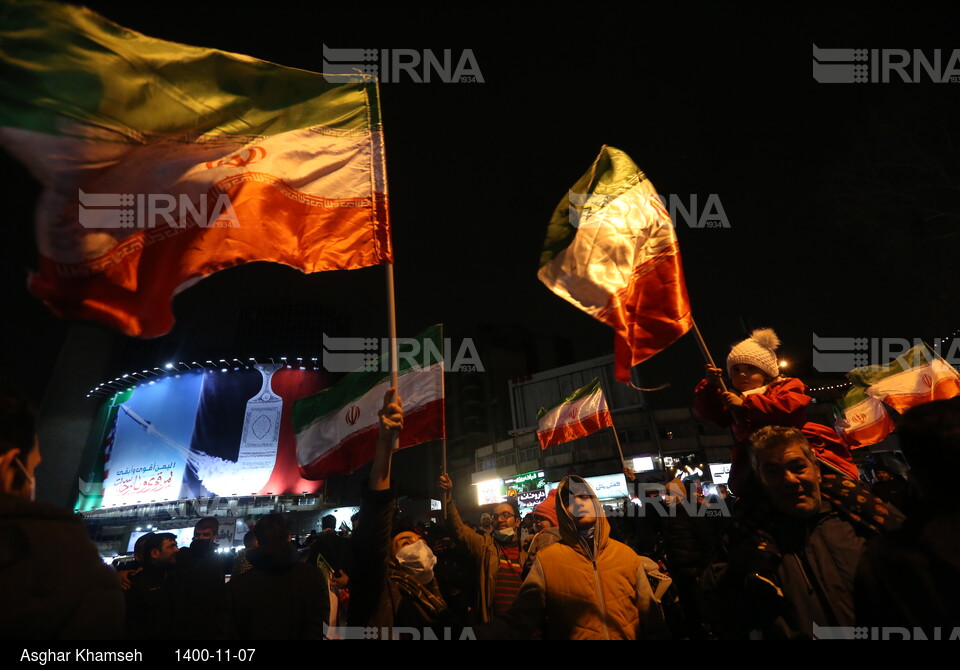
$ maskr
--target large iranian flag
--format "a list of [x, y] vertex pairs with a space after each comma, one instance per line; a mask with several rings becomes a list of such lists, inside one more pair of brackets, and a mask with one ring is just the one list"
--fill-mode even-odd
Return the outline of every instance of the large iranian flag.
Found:
[[557, 207], [549, 224], [538, 277], [553, 292], [614, 329], [616, 376], [619, 381], [630, 382], [630, 369], [664, 349], [689, 330], [693, 322], [674, 228], [669, 215], [649, 179], [623, 151], [605, 145], [591, 167], [574, 185]]
[[373, 76], [326, 75], [286, 68], [244, 56], [153, 39], [118, 26], [81, 7], [28, 1], [3, 5], [0, 32], [0, 140], [45, 187], [36, 215], [40, 269], [30, 277], [29, 288], [60, 316], [102, 321], [131, 335], [158, 336], [172, 328], [171, 296], [217, 270], [255, 261], [284, 263], [305, 272], [358, 268], [392, 261], [377, 83]]
[[916, 405], [935, 400], [947, 399], [960, 395], [960, 374], [927, 345], [920, 343], [888, 364], [860, 367], [848, 373], [847, 377], [854, 385], [865, 389], [867, 395], [885, 403], [901, 413]]
[[538, 414], [538, 423], [537, 436], [542, 449], [583, 437], [606, 427], [613, 427], [613, 423], [599, 379], [595, 379], [587, 385], [575, 391], [550, 409], [541, 408]]
[[[295, 403], [292, 416], [297, 442], [297, 459], [301, 475], [308, 479], [321, 479], [337, 474], [348, 474], [373, 459], [379, 427], [379, 413], [391, 381], [385, 356], [371, 366], [375, 371], [357, 371], [350, 373], [334, 387]], [[399, 438], [399, 449], [445, 437], [443, 384], [442, 327], [437, 325], [420, 334], [406, 356], [401, 352], [399, 362], [399, 395], [403, 403], [404, 425]]]
[[835, 427], [837, 432], [850, 449], [872, 445], [881, 441], [894, 431], [895, 425], [882, 402], [866, 394], [862, 388], [854, 387], [839, 401]]

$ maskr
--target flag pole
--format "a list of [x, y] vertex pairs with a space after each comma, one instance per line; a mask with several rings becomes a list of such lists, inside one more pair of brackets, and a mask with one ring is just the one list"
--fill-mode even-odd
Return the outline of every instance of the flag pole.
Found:
[[[705, 360], [710, 366], [715, 368], [716, 366], [695, 321], [691, 315], [691, 329], [693, 332], [698, 345]], [[728, 391], [722, 379], [718, 379], [722, 391], [727, 392]]]
[[626, 467], [625, 457], [624, 456], [615, 425], [611, 425], [611, 427], [620, 458], [622, 467]]
[[[396, 319], [395, 287], [394, 280], [393, 263], [389, 261], [386, 265], [386, 280], [388, 315], [389, 355], [391, 386], [399, 395], [398, 364], [398, 353]], [[399, 442], [399, 431], [392, 431], [391, 442], [391, 451], [397, 451]]]
[[[446, 404], [445, 381], [445, 370], [441, 369], [441, 405], [443, 432], [443, 436], [441, 442], [442, 451], [441, 466], [441, 474], [447, 475], [447, 449], [446, 426], [446, 415], [445, 410]], [[443, 520], [446, 520], [447, 504], [446, 495], [441, 495], [441, 501]], [[445, 359], [442, 366], [446, 365]], [[441, 336], [443, 333], [441, 328]]]
[[[691, 328], [703, 356], [705, 360], [711, 367], [716, 368], [715, 364], [695, 321], [691, 316]], [[739, 412], [739, 408], [734, 407], [730, 407], [730, 414], [735, 424], [741, 424], [741, 417]], [[728, 390], [721, 378], [717, 378], [722, 392], [726, 393]]]

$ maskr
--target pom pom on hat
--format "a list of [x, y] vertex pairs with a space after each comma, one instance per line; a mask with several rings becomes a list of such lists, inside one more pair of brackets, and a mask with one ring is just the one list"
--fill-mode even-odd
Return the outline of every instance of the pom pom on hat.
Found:
[[735, 364], [748, 364], [756, 366], [772, 379], [779, 377], [779, 368], [775, 350], [780, 346], [780, 341], [775, 332], [769, 328], [753, 330], [750, 337], [733, 346], [727, 360], [728, 375]]

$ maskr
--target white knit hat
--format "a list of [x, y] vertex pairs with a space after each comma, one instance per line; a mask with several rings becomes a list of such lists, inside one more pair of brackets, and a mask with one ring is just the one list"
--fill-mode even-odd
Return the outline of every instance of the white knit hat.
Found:
[[739, 364], [747, 364], [754, 365], [768, 375], [772, 379], [779, 377], [779, 369], [777, 357], [774, 352], [780, 346], [780, 340], [771, 328], [753, 330], [750, 337], [733, 346], [727, 358], [727, 370], [729, 375], [733, 366]]

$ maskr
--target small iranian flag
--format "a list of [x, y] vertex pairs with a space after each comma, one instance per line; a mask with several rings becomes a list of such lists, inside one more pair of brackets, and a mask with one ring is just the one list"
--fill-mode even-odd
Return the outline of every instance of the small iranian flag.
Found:
[[847, 374], [848, 379], [855, 385], [865, 389], [866, 394], [883, 402], [902, 413], [914, 406], [935, 400], [947, 399], [960, 395], [960, 374], [925, 343], [914, 347], [888, 364], [860, 367]]
[[[297, 460], [301, 475], [307, 479], [321, 479], [338, 474], [348, 474], [373, 459], [379, 428], [378, 412], [382, 407], [385, 394], [391, 386], [385, 355], [372, 365], [373, 372], [360, 370], [350, 373], [335, 386], [320, 393], [297, 401], [293, 408], [293, 421], [297, 444]], [[442, 344], [442, 327], [438, 324], [416, 337], [419, 347], [411, 347], [416, 355], [400, 355], [398, 394], [403, 404], [404, 426], [399, 439], [399, 449], [445, 437]]]
[[255, 261], [282, 263], [307, 273], [392, 263], [383, 144], [376, 77], [360, 75], [326, 75], [283, 67], [246, 56], [158, 40], [123, 28], [82, 7], [47, 2], [21, 1], [0, 6], [0, 141], [45, 187], [35, 215], [40, 268], [30, 276], [29, 289], [60, 317], [96, 320], [133, 336], [154, 337], [167, 333], [173, 325], [171, 296], [216, 271]]
[[613, 427], [613, 422], [599, 380], [595, 379], [548, 410], [542, 407], [538, 413], [538, 426], [537, 435], [542, 449], [583, 437], [606, 427]]
[[837, 409], [835, 429], [847, 446], [851, 448], [864, 447], [878, 443], [887, 437], [895, 428], [894, 422], [880, 401], [867, 395], [862, 388], [854, 387], [842, 398]]

